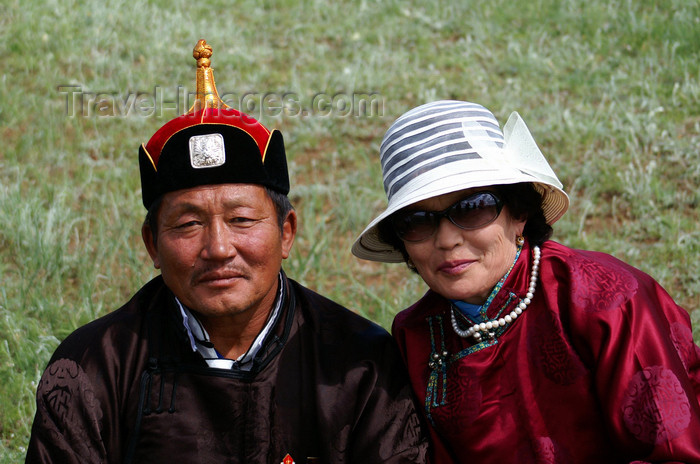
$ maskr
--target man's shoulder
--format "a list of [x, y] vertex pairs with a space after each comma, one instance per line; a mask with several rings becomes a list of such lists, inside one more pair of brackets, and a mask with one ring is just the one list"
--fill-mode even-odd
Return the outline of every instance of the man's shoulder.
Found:
[[295, 295], [297, 310], [294, 317], [300, 324], [299, 334], [311, 344], [316, 346], [318, 362], [323, 365], [327, 376], [333, 371], [338, 375], [343, 375], [355, 366], [362, 366], [362, 369], [375, 369], [385, 375], [403, 369], [398, 347], [389, 332], [375, 322], [295, 282], [290, 280], [291, 286]]
[[306, 319], [305, 322], [312, 325], [315, 331], [331, 335], [338, 339], [351, 338], [356, 339], [361, 338], [369, 340], [374, 339], [380, 340], [391, 339], [389, 333], [380, 325], [342, 305], [304, 286], [289, 278], [290, 285], [293, 289], [297, 305]]
[[165, 286], [160, 276], [150, 281], [135, 293], [127, 303], [117, 309], [94, 320], [76, 329], [63, 340], [53, 355], [53, 359], [64, 358], [72, 359], [78, 362], [91, 353], [95, 353], [105, 346], [116, 347], [127, 347], [143, 334], [143, 328], [148, 308], [154, 304], [164, 293]]

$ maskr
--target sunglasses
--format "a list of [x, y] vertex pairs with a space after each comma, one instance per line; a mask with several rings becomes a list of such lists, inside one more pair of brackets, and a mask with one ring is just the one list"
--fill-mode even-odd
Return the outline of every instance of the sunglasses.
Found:
[[410, 242], [419, 242], [429, 238], [436, 232], [443, 217], [447, 218], [451, 223], [464, 230], [472, 230], [481, 228], [493, 222], [499, 215], [503, 206], [501, 201], [493, 192], [479, 192], [461, 199], [443, 211], [407, 211], [397, 213], [391, 216], [391, 224], [400, 239]]

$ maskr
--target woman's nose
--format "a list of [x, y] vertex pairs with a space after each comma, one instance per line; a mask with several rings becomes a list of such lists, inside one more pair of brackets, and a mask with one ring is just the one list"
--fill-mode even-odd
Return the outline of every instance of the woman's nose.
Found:
[[436, 248], [445, 249], [451, 249], [463, 243], [463, 233], [464, 231], [454, 224], [446, 217], [442, 217], [439, 222], [434, 237], [434, 243]]

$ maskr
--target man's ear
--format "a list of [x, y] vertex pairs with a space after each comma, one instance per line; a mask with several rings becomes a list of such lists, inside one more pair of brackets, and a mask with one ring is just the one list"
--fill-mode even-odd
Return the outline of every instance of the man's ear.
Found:
[[282, 229], [282, 256], [284, 260], [289, 256], [295, 237], [297, 230], [297, 216], [294, 210], [291, 210], [287, 215], [283, 224]]
[[153, 232], [147, 222], [142, 225], [141, 233], [144, 244], [153, 262], [153, 264], [156, 269], [160, 269], [160, 264], [157, 251], [157, 247], [155, 237], [153, 234]]

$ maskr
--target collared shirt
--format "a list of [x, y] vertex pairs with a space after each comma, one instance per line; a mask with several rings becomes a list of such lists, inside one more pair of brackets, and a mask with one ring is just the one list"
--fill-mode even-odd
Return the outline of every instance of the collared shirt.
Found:
[[281, 272], [278, 278], [278, 292], [272, 309], [264, 326], [246, 352], [234, 360], [223, 357], [215, 348], [205, 328], [190, 309], [186, 307], [175, 297], [183, 319], [183, 323], [188, 335], [190, 342], [193, 351], [200, 353], [210, 367], [222, 369], [231, 369], [235, 367], [248, 372], [253, 366], [253, 359], [263, 345], [266, 337], [275, 325], [280, 316], [282, 304], [284, 300], [284, 287]]

